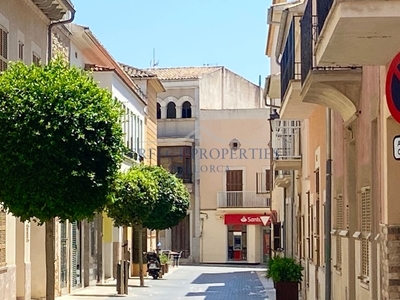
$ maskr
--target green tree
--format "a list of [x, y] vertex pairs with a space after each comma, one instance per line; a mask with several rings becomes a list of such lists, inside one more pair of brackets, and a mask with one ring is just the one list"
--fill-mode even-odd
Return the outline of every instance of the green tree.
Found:
[[115, 176], [119, 169], [123, 154], [122, 130], [120, 122], [121, 111], [117, 102], [107, 90], [101, 89], [89, 74], [75, 67], [71, 67], [59, 57], [45, 66], [25, 65], [20, 62], [12, 64], [0, 77], [0, 174], [0, 197], [4, 208], [23, 221], [35, 218], [41, 224], [46, 223], [46, 299], [54, 299], [54, 233], [55, 217], [64, 220], [77, 221], [92, 217], [96, 211], [101, 211], [106, 205]]
[[143, 271], [143, 255], [142, 234], [143, 224], [150, 214], [156, 202], [158, 191], [157, 185], [152, 173], [138, 165], [134, 165], [126, 172], [120, 173], [114, 185], [114, 198], [107, 208], [108, 216], [113, 219], [116, 226], [136, 227], [138, 229], [139, 237], [138, 241], [139, 255], [139, 266], [140, 286], [144, 286]]
[[143, 224], [145, 227], [151, 230], [156, 230], [157, 242], [158, 244], [159, 234], [159, 230], [164, 230], [179, 224], [179, 222], [187, 216], [187, 211], [190, 204], [190, 195], [187, 189], [181, 180], [160, 166], [145, 166], [144, 168], [150, 171], [153, 175], [157, 183], [159, 192], [158, 193], [156, 204], [147, 219]]

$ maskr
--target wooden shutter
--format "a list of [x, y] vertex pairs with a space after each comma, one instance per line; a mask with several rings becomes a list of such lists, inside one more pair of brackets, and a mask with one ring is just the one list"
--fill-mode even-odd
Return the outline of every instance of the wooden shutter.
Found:
[[[344, 212], [343, 197], [339, 194], [336, 198], [336, 229], [338, 230], [342, 230], [344, 226], [344, 215], [343, 217]], [[341, 236], [337, 234], [336, 239], [336, 268], [340, 269], [342, 262]]]
[[271, 181], [271, 170], [267, 169], [269, 170], [265, 170], [266, 172], [265, 171], [266, 181], [266, 191], [270, 191], [272, 190]]
[[226, 191], [243, 191], [243, 171], [241, 170], [228, 170], [226, 173]]
[[370, 259], [369, 242], [368, 238], [365, 236], [371, 233], [371, 201], [370, 188], [366, 187], [361, 189], [361, 220], [362, 242], [361, 246], [362, 250], [362, 276], [368, 278], [369, 276], [369, 263]]

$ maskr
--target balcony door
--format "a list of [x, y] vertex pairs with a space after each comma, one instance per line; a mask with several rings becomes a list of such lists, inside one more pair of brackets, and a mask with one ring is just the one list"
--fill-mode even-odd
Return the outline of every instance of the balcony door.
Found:
[[243, 170], [227, 170], [226, 173], [226, 182], [227, 202], [227, 207], [243, 207]]

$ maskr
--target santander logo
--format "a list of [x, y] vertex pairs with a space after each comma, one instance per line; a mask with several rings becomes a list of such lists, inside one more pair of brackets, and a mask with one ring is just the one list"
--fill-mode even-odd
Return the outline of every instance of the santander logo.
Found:
[[247, 216], [249, 217], [244, 216], [239, 220], [243, 223], [252, 223], [261, 222], [261, 219], [258, 217], [253, 217]]

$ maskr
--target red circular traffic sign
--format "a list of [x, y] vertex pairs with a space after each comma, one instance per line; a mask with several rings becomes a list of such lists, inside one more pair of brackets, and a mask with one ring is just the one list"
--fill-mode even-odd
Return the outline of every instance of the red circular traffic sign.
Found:
[[398, 53], [392, 61], [390, 65], [387, 73], [386, 84], [386, 94], [387, 104], [390, 112], [393, 117], [396, 121], [400, 123], [400, 53]]

